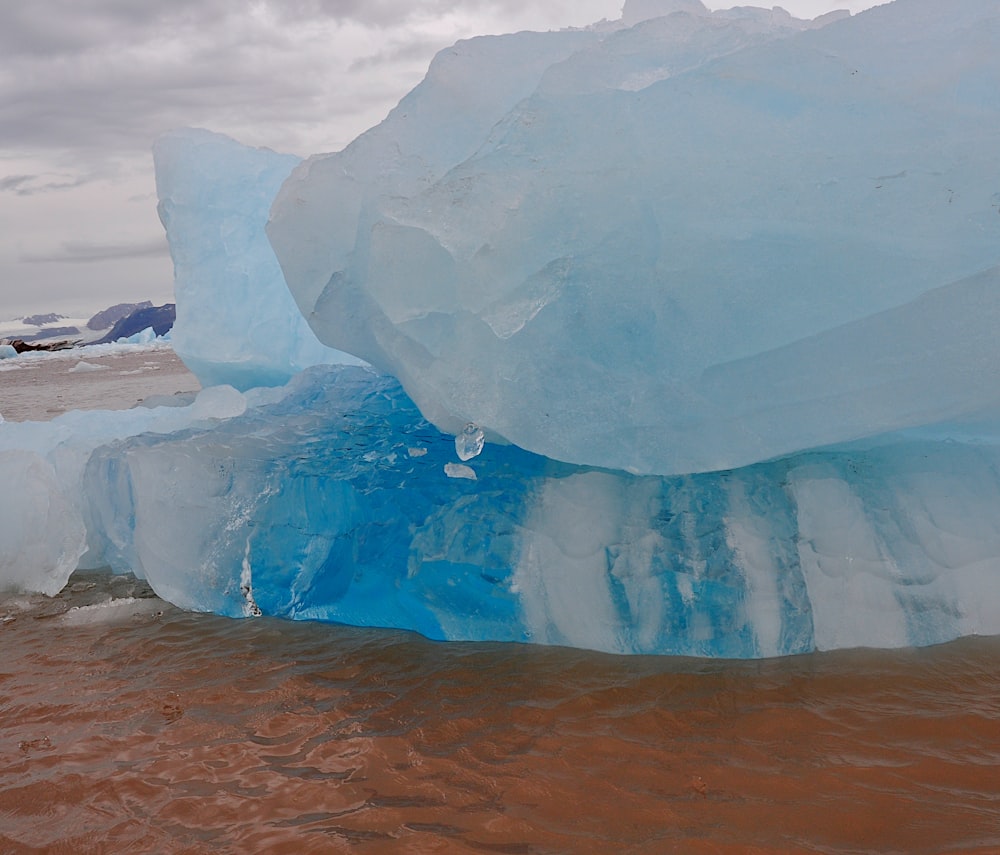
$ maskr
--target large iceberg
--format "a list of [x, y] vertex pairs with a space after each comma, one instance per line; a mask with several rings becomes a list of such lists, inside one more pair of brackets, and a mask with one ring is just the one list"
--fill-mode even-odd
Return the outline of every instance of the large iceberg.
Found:
[[[56, 592], [77, 565], [137, 573], [174, 604], [238, 617], [260, 614], [412, 629], [438, 639], [533, 641], [621, 652], [753, 657], [844, 647], [931, 644], [974, 633], [1000, 633], [1000, 355], [994, 332], [1000, 320], [1000, 65], [993, 47], [1000, 20], [994, 0], [902, 0], [854, 17], [798, 21], [776, 8], [709, 13], [697, 0], [628, 0], [622, 20], [578, 31], [471, 39], [439, 54], [423, 82], [384, 121], [341, 152], [300, 161], [195, 130], [173, 133], [156, 146], [160, 209], [177, 268], [179, 352], [211, 386], [189, 407], [66, 415], [44, 425], [0, 424], [0, 476], [27, 488], [0, 501], [0, 587]], [[370, 365], [341, 366], [340, 348]]]
[[[681, 11], [621, 29], [472, 40], [439, 55], [423, 83], [380, 125], [339, 153], [311, 158], [296, 168], [276, 199], [268, 232], [290, 288], [319, 338], [396, 376], [427, 418], [449, 433], [475, 422], [490, 436], [559, 460], [657, 474], [719, 470], [928, 422], [965, 419], [1000, 400], [997, 277], [1000, 249], [1000, 52], [994, 49], [1000, 9], [994, 0], [901, 0], [815, 28], [777, 11], [739, 9], [710, 14], [697, 2], [634, 5]], [[467, 91], [476, 91], [477, 113], [461, 110]]]

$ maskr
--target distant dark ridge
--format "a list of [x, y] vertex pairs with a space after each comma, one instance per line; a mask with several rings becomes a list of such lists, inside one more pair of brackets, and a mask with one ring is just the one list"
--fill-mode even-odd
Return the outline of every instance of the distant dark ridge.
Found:
[[30, 335], [20, 337], [21, 341], [31, 342], [43, 339], [58, 338], [64, 338], [70, 336], [79, 336], [80, 330], [74, 326], [67, 326], [65, 327], [51, 327]]
[[123, 303], [117, 304], [95, 314], [87, 323], [87, 328], [96, 331], [112, 328], [117, 322], [139, 310], [153, 307], [150, 300], [137, 303]]
[[166, 304], [158, 307], [147, 307], [138, 309], [116, 322], [111, 331], [102, 338], [91, 344], [97, 344], [113, 342], [121, 338], [129, 337], [151, 327], [157, 336], [162, 336], [172, 328], [176, 315], [175, 304]]
[[21, 338], [16, 338], [11, 340], [5, 340], [0, 343], [10, 344], [18, 354], [26, 352], [39, 351], [54, 351], [70, 349], [75, 347], [75, 343], [65, 340], [46, 340], [36, 344]]
[[66, 317], [66, 316], [54, 313], [48, 313], [29, 316], [22, 319], [22, 322], [27, 325], [38, 326], [42, 326], [46, 324], [53, 323]]

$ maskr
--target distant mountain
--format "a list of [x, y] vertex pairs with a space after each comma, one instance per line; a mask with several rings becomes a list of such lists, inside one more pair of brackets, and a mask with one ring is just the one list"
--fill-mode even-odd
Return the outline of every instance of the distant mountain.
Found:
[[53, 323], [65, 318], [66, 316], [54, 313], [49, 313], [45, 314], [38, 314], [23, 318], [22, 321], [25, 325], [36, 326], [40, 327], [46, 324]]
[[176, 315], [175, 304], [170, 303], [159, 307], [149, 306], [137, 309], [116, 322], [110, 332], [93, 344], [113, 342], [119, 339], [129, 337], [151, 327], [157, 336], [162, 336], [172, 328]]
[[117, 322], [139, 310], [152, 308], [152, 304], [149, 300], [138, 303], [123, 303], [117, 304], [95, 314], [87, 323], [87, 328], [96, 331], [112, 328]]

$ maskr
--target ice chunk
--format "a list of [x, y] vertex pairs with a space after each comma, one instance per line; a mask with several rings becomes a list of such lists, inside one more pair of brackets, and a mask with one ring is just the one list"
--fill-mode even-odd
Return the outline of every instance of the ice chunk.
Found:
[[220, 419], [231, 418], [242, 414], [246, 410], [247, 398], [232, 386], [220, 385], [203, 389], [191, 405], [191, 418], [196, 419], [204, 419], [209, 418]]
[[468, 423], [456, 437], [455, 442], [456, 452], [460, 460], [465, 461], [475, 458], [481, 453], [485, 442], [485, 435], [480, 427], [472, 423]]
[[243, 389], [266, 385], [282, 385], [300, 368], [319, 363], [342, 362], [355, 363], [359, 360], [320, 344], [296, 308], [263, 230], [275, 192], [300, 158], [244, 146], [224, 136], [190, 128], [163, 135], [154, 146], [159, 214], [166, 230], [174, 264], [177, 317], [170, 337], [175, 350], [204, 386], [227, 384]]
[[466, 465], [450, 462], [445, 464], [444, 469], [445, 473], [449, 478], [453, 478], [471, 480], [477, 480], [476, 472], [470, 467]]
[[[997, 29], [1000, 12], [994, 0], [900, 0], [817, 29], [801, 26], [779, 10], [694, 14], [663, 4], [672, 14], [572, 41], [561, 35], [497, 39], [488, 58], [462, 45], [461, 77], [446, 51], [393, 115], [340, 154], [308, 161], [291, 175], [275, 201], [269, 233], [291, 289], [321, 340], [350, 351], [397, 377], [430, 422], [454, 435], [472, 421], [487, 433], [554, 459], [659, 474], [719, 470], [929, 421], [956, 421], [999, 400], [1000, 343], [987, 332], [996, 323], [1000, 225], [996, 204], [1000, 166], [1000, 52], [983, 49], [982, 34]], [[486, 92], [457, 145], [450, 134], [460, 115], [450, 87]], [[502, 51], [519, 84], [516, 99], [490, 99], [501, 84], [494, 56]], [[630, 23], [661, 4], [637, 3]], [[557, 44], [568, 49], [559, 57], [542, 49]]]
[[[1, 422], [0, 427], [0, 479], [6, 487], [0, 495], [0, 590], [24, 590], [55, 594], [62, 588], [73, 569], [102, 567], [110, 562], [104, 553], [105, 535], [84, 522], [107, 493], [107, 488], [86, 492], [81, 478], [94, 449], [140, 433], [173, 432], [193, 426], [209, 425], [245, 411], [248, 399], [232, 388], [218, 387], [202, 391], [192, 405], [180, 407], [140, 408], [124, 411], [71, 411], [49, 422]], [[267, 399], [267, 391], [252, 393], [251, 399], [257, 403]], [[133, 519], [115, 519], [114, 526], [132, 527]]]
[[81, 359], [74, 365], [68, 369], [68, 373], [88, 373], [97, 372], [108, 369], [108, 365], [87, 362]]
[[29, 590], [54, 595], [61, 589], [86, 549], [86, 533], [81, 519], [64, 494], [53, 466], [37, 453], [18, 450], [0, 450], [0, 469], [5, 487], [0, 502], [0, 590]]
[[65, 626], [75, 627], [118, 624], [128, 622], [133, 622], [140, 617], [151, 617], [162, 611], [164, 605], [161, 600], [152, 597], [142, 598], [124, 597], [87, 605], [73, 607], [61, 616], [59, 623]]
[[0, 359], [12, 358], [18, 356], [17, 350], [10, 344], [0, 344]]

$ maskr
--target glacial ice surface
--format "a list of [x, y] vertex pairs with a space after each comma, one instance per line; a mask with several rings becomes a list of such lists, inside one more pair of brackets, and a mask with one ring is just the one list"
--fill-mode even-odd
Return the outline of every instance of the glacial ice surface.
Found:
[[1000, 14], [996, 0], [899, 0], [851, 17], [801, 23], [780, 10], [737, 9], [709, 14], [698, 2], [628, 4], [624, 24], [569, 33], [523, 34], [462, 42], [437, 56], [424, 81], [380, 124], [339, 153], [313, 157], [296, 167], [276, 198], [268, 233], [294, 297], [321, 341], [355, 354], [396, 377], [429, 420], [452, 435], [474, 422], [488, 435], [555, 459], [655, 475], [720, 470], [910, 426], [967, 419], [998, 401], [1000, 225], [1000, 51], [995, 50]]

